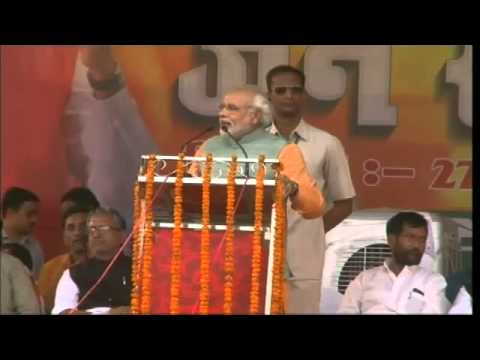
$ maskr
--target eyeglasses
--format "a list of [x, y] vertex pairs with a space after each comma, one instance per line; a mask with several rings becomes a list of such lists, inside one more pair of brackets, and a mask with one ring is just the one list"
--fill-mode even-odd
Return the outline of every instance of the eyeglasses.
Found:
[[303, 93], [304, 92], [304, 88], [302, 86], [296, 85], [292, 85], [294, 86], [282, 86], [274, 87], [273, 90], [276, 95], [283, 95], [286, 93], [289, 88], [292, 93], [293, 94], [298, 95]]
[[237, 112], [241, 110], [243, 108], [251, 108], [251, 106], [248, 106], [240, 107], [236, 105], [232, 104], [227, 104], [221, 103], [218, 107], [218, 109], [219, 111], [226, 110], [230, 112]]
[[98, 225], [96, 226], [88, 226], [88, 233], [99, 232], [106, 232], [111, 230], [115, 231], [119, 231], [120, 230], [119, 228], [108, 225]]
[[86, 233], [87, 231], [87, 226], [83, 224], [84, 225], [82, 225], [69, 224], [65, 226], [65, 230], [71, 232], [75, 231], [76, 230], [81, 231], [79, 232]]

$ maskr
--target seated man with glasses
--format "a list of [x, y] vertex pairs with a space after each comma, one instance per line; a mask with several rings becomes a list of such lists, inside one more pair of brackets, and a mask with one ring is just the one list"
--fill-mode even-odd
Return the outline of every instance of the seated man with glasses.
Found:
[[[230, 157], [235, 155], [239, 158], [252, 158], [257, 159], [259, 155], [263, 155], [267, 158], [279, 159], [282, 165], [281, 175], [286, 184], [285, 189], [285, 197], [289, 198], [292, 208], [305, 218], [315, 218], [321, 216], [325, 210], [325, 202], [321, 192], [317, 187], [315, 181], [309, 174], [301, 152], [297, 145], [287, 143], [283, 138], [277, 137], [265, 131], [264, 127], [270, 123], [270, 107], [267, 99], [256, 89], [249, 87], [242, 87], [226, 93], [219, 107], [219, 113], [220, 135], [212, 137], [202, 144], [194, 156], [202, 157], [210, 153], [215, 157]], [[226, 177], [228, 172], [227, 164], [216, 162], [212, 170], [212, 177]], [[249, 168], [244, 169], [244, 165], [239, 165], [239, 172], [246, 177], [255, 178], [257, 166], [252, 163]], [[201, 164], [194, 162], [188, 171], [194, 176], [201, 176]], [[274, 173], [271, 168], [267, 167], [265, 179], [273, 179]]]
[[131, 288], [131, 271], [132, 263], [130, 258], [122, 254], [117, 258], [101, 282], [97, 282], [114, 257], [118, 253], [125, 238], [125, 221], [116, 210], [99, 208], [91, 212], [87, 221], [88, 237], [88, 260], [73, 266], [64, 272], [58, 284], [55, 297], [55, 305], [51, 314], [96, 314], [100, 313], [115, 314], [129, 314]]

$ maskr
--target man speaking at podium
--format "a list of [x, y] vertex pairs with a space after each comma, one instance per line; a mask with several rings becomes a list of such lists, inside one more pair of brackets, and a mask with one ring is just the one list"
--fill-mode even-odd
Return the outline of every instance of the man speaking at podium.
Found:
[[[325, 203], [322, 193], [316, 186], [316, 181], [309, 175], [302, 153], [296, 144], [289, 144], [282, 138], [272, 135], [264, 130], [264, 126], [271, 124], [269, 118], [270, 113], [268, 100], [259, 92], [249, 87], [241, 87], [227, 93], [219, 107], [220, 134], [205, 141], [194, 155], [198, 157], [203, 157], [210, 153], [215, 157], [229, 157], [233, 156], [257, 159], [259, 155], [263, 155], [267, 158], [278, 158], [282, 165], [281, 175], [286, 184], [285, 189], [285, 196], [289, 198], [292, 208], [297, 211], [305, 218], [310, 219], [322, 216], [325, 210]], [[194, 176], [201, 176], [200, 164], [194, 162], [188, 172]], [[225, 164], [215, 164], [213, 170], [214, 177], [226, 177], [227, 171], [214, 171]], [[246, 177], [255, 178], [254, 168], [250, 167], [242, 171]], [[266, 172], [266, 179], [272, 179], [274, 174], [269, 168]]]
[[[289, 144], [281, 137], [275, 136], [265, 131], [265, 126], [270, 125], [270, 108], [268, 100], [258, 91], [249, 87], [243, 87], [228, 92], [224, 97], [219, 107], [219, 116], [220, 134], [205, 141], [194, 156], [203, 157], [210, 153], [215, 157], [229, 157], [233, 156], [257, 159], [262, 153], [267, 158], [278, 158], [282, 165], [281, 176], [285, 183], [285, 197], [288, 197], [291, 208], [307, 219], [313, 219], [321, 216], [325, 213], [326, 205], [323, 195], [316, 185], [316, 180], [309, 174], [301, 151], [296, 144]], [[213, 171], [213, 177], [226, 177], [226, 166], [221, 164], [214, 164]], [[194, 162], [188, 171], [194, 176], [201, 176], [201, 169], [200, 164]], [[255, 170], [251, 167], [243, 170], [244, 176], [255, 178]], [[267, 171], [265, 179], [273, 178], [273, 171]], [[288, 246], [287, 248], [287, 272], [288, 268]], [[225, 167], [220, 173], [218, 167]]]

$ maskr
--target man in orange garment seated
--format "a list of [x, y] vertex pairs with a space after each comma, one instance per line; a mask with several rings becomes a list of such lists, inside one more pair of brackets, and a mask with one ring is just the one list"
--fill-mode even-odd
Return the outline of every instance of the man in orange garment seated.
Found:
[[43, 266], [39, 280], [39, 289], [45, 303], [45, 311], [49, 314], [53, 308], [56, 288], [60, 278], [66, 269], [85, 260], [87, 256], [87, 244], [88, 240], [87, 223], [87, 219], [90, 209], [84, 207], [74, 206], [65, 211], [63, 218], [63, 239], [68, 252], [52, 259]]
[[[216, 157], [230, 157], [235, 154], [238, 158], [253, 158], [257, 159], [259, 155], [263, 155], [267, 158], [278, 158], [282, 165], [281, 175], [286, 184], [285, 189], [285, 196], [289, 198], [292, 208], [297, 211], [305, 218], [311, 219], [324, 215], [326, 205], [322, 194], [316, 185], [316, 180], [309, 175], [302, 153], [297, 145], [287, 143], [283, 138], [275, 136], [265, 131], [263, 127], [270, 123], [270, 109], [268, 101], [261, 93], [250, 87], [243, 87], [228, 92], [219, 107], [219, 119], [221, 134], [207, 140], [197, 151], [195, 156], [202, 157], [209, 153]], [[212, 177], [225, 177], [228, 172], [227, 164], [215, 163], [212, 170]], [[256, 178], [255, 164], [248, 169], [244, 169], [244, 165], [239, 165], [239, 170], [249, 177]], [[189, 169], [189, 173], [194, 176], [201, 176], [201, 164], [194, 162]], [[266, 172], [265, 179], [273, 179], [274, 173], [269, 167]]]

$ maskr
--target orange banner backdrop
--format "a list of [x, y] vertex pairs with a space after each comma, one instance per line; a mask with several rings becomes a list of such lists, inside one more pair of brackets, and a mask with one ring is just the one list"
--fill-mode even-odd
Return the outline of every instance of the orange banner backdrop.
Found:
[[1, 136], [2, 192], [11, 185], [26, 187], [38, 193], [42, 201], [39, 235], [49, 257], [61, 251], [59, 205], [60, 196], [73, 185], [83, 184], [91, 187], [105, 205], [117, 207], [130, 218], [131, 184], [135, 177], [139, 154], [152, 150], [164, 154], [176, 154], [187, 139], [216, 123], [216, 109], [224, 90], [247, 83], [256, 84], [266, 91], [265, 74], [274, 65], [289, 63], [302, 69], [307, 77], [306, 90], [308, 97], [305, 119], [312, 124], [333, 134], [341, 140], [349, 158], [359, 208], [391, 207], [396, 208], [412, 208], [425, 211], [471, 212], [472, 164], [472, 54], [470, 46], [271, 46], [243, 45], [239, 46], [114, 46], [112, 51], [126, 84], [125, 88], [110, 99], [100, 100], [93, 98], [86, 76], [87, 67], [82, 63], [80, 47], [36, 46], [2, 46], [1, 100], [2, 132]]

